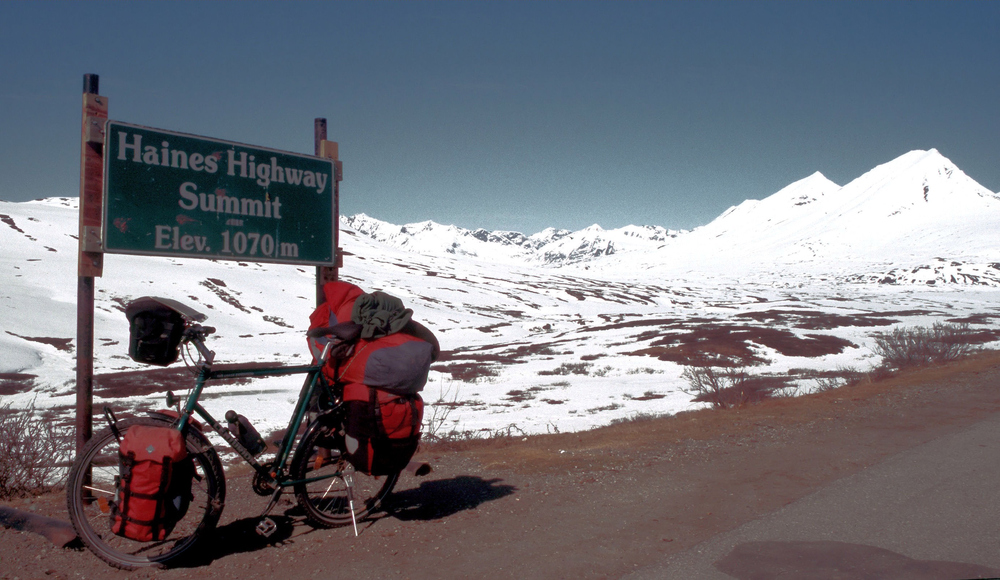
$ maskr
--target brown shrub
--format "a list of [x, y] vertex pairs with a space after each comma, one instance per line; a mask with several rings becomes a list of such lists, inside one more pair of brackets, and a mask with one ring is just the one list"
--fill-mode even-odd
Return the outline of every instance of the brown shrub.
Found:
[[693, 401], [711, 403], [713, 407], [718, 409], [737, 408], [769, 398], [779, 391], [789, 387], [785, 379], [751, 375], [743, 368], [687, 367], [681, 376], [688, 381], [690, 387], [682, 389], [687, 393], [694, 396]]
[[35, 415], [34, 402], [26, 410], [11, 409], [10, 403], [0, 404], [0, 447], [3, 451], [0, 455], [0, 499], [23, 496], [45, 490], [53, 486], [56, 473], [67, 466], [72, 453], [72, 434], [60, 432], [52, 422], [43, 420]]
[[931, 327], [921, 327], [899, 328], [887, 333], [876, 334], [874, 352], [882, 358], [882, 367], [891, 370], [898, 370], [910, 367], [942, 363], [970, 355], [980, 349], [977, 345], [995, 339], [992, 332], [984, 331], [973, 331], [968, 324], [954, 324], [936, 323]]

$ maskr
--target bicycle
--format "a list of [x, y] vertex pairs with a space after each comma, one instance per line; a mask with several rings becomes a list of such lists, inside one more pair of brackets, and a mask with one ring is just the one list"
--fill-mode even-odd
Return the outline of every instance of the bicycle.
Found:
[[[359, 327], [350, 323], [309, 330], [308, 336], [329, 339], [315, 364], [283, 367], [212, 369], [216, 354], [207, 347], [204, 340], [216, 329], [199, 324], [206, 316], [170, 300], [156, 299], [184, 318], [184, 328], [178, 347], [184, 349], [186, 363], [191, 346], [197, 351], [195, 384], [183, 402], [168, 391], [167, 406], [177, 410], [148, 413], [149, 417], [118, 418], [105, 406], [109, 426], [93, 436], [80, 452], [68, 474], [67, 501], [70, 519], [81, 541], [98, 557], [117, 568], [164, 567], [189, 552], [216, 527], [224, 508], [226, 491], [224, 470], [216, 450], [195, 415], [220, 436], [254, 470], [252, 490], [270, 498], [256, 531], [267, 537], [278, 528], [268, 515], [289, 487], [310, 524], [323, 528], [353, 524], [357, 534], [357, 523], [377, 508], [397, 483], [401, 471], [377, 478], [356, 470], [345, 457], [343, 385], [330, 384], [321, 371], [334, 352], [344, 355], [359, 333]], [[111, 530], [109, 502], [114, 499], [119, 481], [118, 443], [128, 430], [137, 425], [165, 426], [181, 430], [195, 467], [192, 498], [186, 512], [164, 541], [138, 542], [116, 535]], [[306, 377], [274, 460], [261, 464], [243, 442], [202, 407], [198, 400], [208, 381], [230, 378], [274, 376], [305, 373]], [[430, 471], [426, 463], [413, 467], [416, 476]]]

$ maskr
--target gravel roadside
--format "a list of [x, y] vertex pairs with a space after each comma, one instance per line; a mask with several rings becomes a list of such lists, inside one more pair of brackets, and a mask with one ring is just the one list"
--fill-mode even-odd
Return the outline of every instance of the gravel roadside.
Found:
[[[490, 576], [500, 578], [617, 578], [793, 502], [835, 480], [874, 465], [888, 456], [965, 427], [1000, 410], [1000, 353], [985, 353], [946, 366], [910, 372], [886, 381], [797, 398], [777, 399], [739, 410], [694, 412], [661, 419], [646, 419], [586, 432], [429, 446], [418, 457], [434, 464], [434, 472], [423, 478], [404, 476], [384, 511], [362, 525], [357, 539], [350, 528], [315, 530], [302, 522], [291, 502], [277, 507], [279, 532], [266, 542], [252, 532], [265, 501], [249, 491], [249, 476], [229, 473], [227, 503], [221, 524], [201, 556], [176, 569], [124, 572], [112, 569], [85, 550], [57, 548], [37, 534], [0, 529], [0, 578], [246, 578], [283, 577], [422, 578]], [[4, 505], [65, 519], [64, 499], [60, 493], [10, 501]]]

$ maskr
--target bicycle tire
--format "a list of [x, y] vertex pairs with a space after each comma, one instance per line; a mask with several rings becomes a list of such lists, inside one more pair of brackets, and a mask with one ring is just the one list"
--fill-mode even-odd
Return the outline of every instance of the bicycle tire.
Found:
[[[70, 471], [67, 483], [67, 503], [70, 519], [78, 536], [91, 552], [112, 566], [126, 570], [132, 570], [145, 567], [164, 567], [192, 549], [205, 534], [215, 528], [223, 509], [225, 497], [225, 485], [223, 468], [215, 450], [201, 432], [189, 428], [186, 434], [187, 450], [194, 460], [196, 476], [192, 486], [193, 498], [184, 516], [176, 525], [165, 541], [139, 542], [115, 535], [111, 530], [111, 518], [106, 502], [115, 494], [115, 477], [119, 475], [118, 460], [119, 442], [110, 427], [95, 434], [78, 455]], [[174, 423], [166, 419], [141, 417], [120, 420], [115, 425], [121, 437], [135, 425], [173, 427]], [[91, 475], [89, 486], [87, 482], [88, 471]]]
[[329, 477], [295, 485], [294, 492], [310, 523], [317, 527], [328, 528], [352, 524], [351, 510], [346, 482], [351, 479], [353, 487], [354, 520], [359, 521], [377, 509], [396, 484], [400, 475], [398, 471], [386, 476], [371, 476], [354, 469], [343, 453], [343, 437], [336, 437], [336, 427], [319, 422], [313, 424], [303, 437], [293, 456], [290, 473], [293, 480], [303, 481], [325, 476]]

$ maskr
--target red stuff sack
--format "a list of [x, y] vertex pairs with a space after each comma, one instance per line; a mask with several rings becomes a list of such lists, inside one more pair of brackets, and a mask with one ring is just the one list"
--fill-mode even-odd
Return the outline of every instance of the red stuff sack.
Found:
[[398, 395], [356, 383], [345, 384], [344, 399], [347, 410], [345, 425], [345, 438], [347, 457], [357, 470], [373, 475], [388, 475], [399, 471], [407, 465], [415, 452], [419, 442], [424, 402], [418, 394]]
[[[324, 376], [331, 382], [359, 383], [402, 395], [418, 393], [426, 383], [430, 366], [439, 353], [440, 348], [432, 332], [420, 324], [411, 320], [400, 331], [376, 338], [358, 340], [349, 356], [342, 358], [331, 358], [323, 369]], [[358, 286], [337, 280], [324, 285], [325, 302], [316, 308], [310, 317], [310, 329], [335, 326], [345, 322], [351, 322], [355, 303], [366, 293]], [[328, 337], [308, 338], [309, 346], [314, 358], [318, 360], [329, 339]]]
[[[324, 284], [324, 295], [325, 301], [316, 308], [310, 315], [310, 329], [336, 326], [341, 323], [350, 322], [352, 310], [356, 299], [365, 292], [358, 286], [342, 281], [337, 281]], [[308, 345], [315, 360], [319, 359], [330, 338], [325, 336], [307, 338]], [[323, 367], [323, 375], [331, 382], [336, 382], [337, 378], [335, 369], [336, 359], [331, 359], [329, 363]]]
[[111, 503], [112, 532], [117, 535], [139, 541], [160, 541], [165, 539], [184, 515], [192, 498], [191, 488], [194, 475], [193, 461], [187, 452], [184, 435], [175, 428], [137, 425], [128, 430], [120, 443], [119, 456], [120, 476], [115, 498]]

